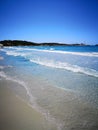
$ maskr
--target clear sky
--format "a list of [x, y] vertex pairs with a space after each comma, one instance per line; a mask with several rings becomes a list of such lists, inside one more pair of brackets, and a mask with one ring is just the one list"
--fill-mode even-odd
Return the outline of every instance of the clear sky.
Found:
[[0, 40], [10, 39], [13, 40], [15, 39], [20, 40], [25, 40], [37, 42], [52, 42], [73, 43], [79, 43], [84, 42], [90, 44], [98, 44], [98, 0], [0, 0]]

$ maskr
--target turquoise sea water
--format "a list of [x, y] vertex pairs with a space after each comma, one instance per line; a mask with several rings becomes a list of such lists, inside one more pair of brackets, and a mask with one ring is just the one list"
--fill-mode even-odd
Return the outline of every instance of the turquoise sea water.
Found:
[[[48, 113], [45, 111], [49, 111], [50, 115], [54, 115], [53, 117], [57, 116], [56, 110], [59, 114], [60, 112], [59, 120], [65, 120], [64, 114], [65, 115], [66, 115], [64, 110], [67, 102], [71, 99], [72, 104], [70, 105], [75, 106], [75, 98], [80, 103], [76, 103], [76, 106], [80, 104], [81, 104], [82, 101], [90, 106], [89, 108], [93, 108], [98, 109], [98, 46], [85, 46], [61, 47], [63, 46], [55, 47], [43, 46], [37, 47], [23, 47], [19, 46], [21, 47], [6, 47], [0, 51], [0, 55], [4, 57], [4, 59], [0, 61], [0, 76], [2, 81], [2, 78], [6, 78], [7, 80], [11, 80], [11, 78], [14, 82], [18, 82], [21, 85], [23, 85], [30, 97], [30, 101], [31, 99], [34, 105], [33, 99], [35, 100], [36, 98], [36, 103], [42, 108], [40, 109], [44, 108], [45, 112], [42, 113]], [[71, 92], [73, 96], [69, 96], [69, 99], [68, 96], [71, 95]], [[63, 107], [59, 109], [60, 105], [61, 106]], [[70, 93], [66, 96], [66, 93]]]
[[[83, 94], [79, 94], [82, 96], [89, 96], [87, 97], [88, 99], [90, 95], [94, 96], [96, 96], [91, 98], [95, 98], [94, 101], [97, 105], [98, 93], [98, 46], [88, 46], [84, 47], [80, 46], [76, 47], [77, 46], [69, 47], [61, 47], [63, 46], [57, 47], [51, 47], [47, 46], [43, 47], [42, 46], [40, 47], [7, 47], [2, 50], [3, 53], [4, 51], [4, 54], [11, 57], [10, 61], [3, 63], [9, 65], [13, 64], [13, 66], [17, 66], [18, 67], [22, 66], [23, 67], [32, 73], [32, 74], [42, 78], [50, 82], [58, 87], [71, 90], [78, 91]], [[11, 62], [13, 63], [8, 63]], [[24, 63], [25, 61], [25, 65]]]

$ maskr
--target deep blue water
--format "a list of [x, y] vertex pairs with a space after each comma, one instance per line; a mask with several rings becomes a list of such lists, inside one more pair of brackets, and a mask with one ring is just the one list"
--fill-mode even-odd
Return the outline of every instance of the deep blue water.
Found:
[[62, 46], [58, 46], [50, 47], [51, 46], [44, 47], [40, 46], [42, 47], [35, 47], [33, 48], [44, 49], [48, 49], [59, 50], [66, 51], [79, 52], [98, 52], [98, 46], [64, 46], [66, 47]]

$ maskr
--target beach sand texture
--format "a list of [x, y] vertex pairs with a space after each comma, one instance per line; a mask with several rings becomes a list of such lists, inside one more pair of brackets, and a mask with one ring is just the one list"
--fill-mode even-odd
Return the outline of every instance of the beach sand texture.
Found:
[[[31, 69], [33, 66], [30, 67], [28, 63], [28, 62], [23, 59], [17, 59], [17, 56], [15, 60], [12, 57], [4, 55], [4, 59], [3, 57], [1, 61], [0, 76], [0, 130], [98, 130], [98, 108], [91, 104], [85, 100], [81, 98], [79, 98], [78, 93], [77, 91], [72, 91], [69, 89], [65, 89], [58, 87], [47, 80], [41, 79], [40, 76], [34, 76], [33, 71], [39, 70], [39, 68], [35, 69], [36, 67], [34, 66], [34, 70]], [[13, 65], [12, 62], [19, 62], [17, 66]], [[72, 76], [70, 72], [69, 71], [69, 76]], [[81, 82], [77, 86], [81, 86]], [[72, 81], [68, 80], [68, 83]], [[23, 66], [27, 64], [28, 65], [27, 66]], [[66, 86], [67, 85], [67, 81], [65, 85]], [[93, 83], [92, 87], [95, 85]], [[95, 81], [97, 82], [95, 79], [93, 82]], [[73, 84], [74, 86], [77, 84]], [[65, 79], [67, 78], [66, 76]]]
[[11, 90], [7, 88], [7, 86], [6, 82], [2, 82], [2, 84], [3, 86], [0, 85], [0, 130], [51, 130], [49, 129], [54, 130], [56, 129], [53, 127], [48, 125], [47, 121], [45, 122], [44, 118], [41, 114], [41, 113], [38, 112], [26, 104], [27, 103], [23, 101], [16, 96]]
[[[0, 81], [0, 120], [0, 130], [39, 130], [57, 130], [60, 128], [57, 128], [56, 124], [53, 124], [46, 120], [44, 116], [39, 112], [34, 109], [29, 105], [28, 105], [26, 101], [21, 100], [9, 87], [9, 86], [11, 87], [15, 85], [17, 85], [10, 81], [9, 81], [4, 80]], [[75, 130], [76, 127], [79, 130], [97, 130], [98, 127], [97, 122], [98, 121], [97, 116], [97, 112], [98, 111], [94, 112], [87, 107], [87, 105], [82, 106], [80, 105], [78, 106], [70, 102], [66, 102], [65, 109], [62, 109], [62, 105], [58, 106], [60, 107], [55, 107], [59, 110], [53, 109], [55, 110], [52, 114], [55, 116], [59, 117], [61, 120], [64, 120], [62, 129], [61, 127], [60, 130]], [[74, 117], [70, 115], [70, 112], [73, 111], [75, 115]], [[65, 113], [63, 116], [60, 110], [65, 111]], [[55, 112], [59, 111], [58, 112], [58, 113]], [[64, 118], [65, 116], [66, 118], [66, 119]], [[60, 115], [58, 114], [61, 113]]]

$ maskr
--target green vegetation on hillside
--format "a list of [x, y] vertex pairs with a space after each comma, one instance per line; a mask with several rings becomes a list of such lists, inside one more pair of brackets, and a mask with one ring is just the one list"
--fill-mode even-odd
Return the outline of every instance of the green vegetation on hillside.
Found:
[[18, 40], [2, 40], [4, 41], [0, 41], [0, 44], [4, 46], [88, 46], [83, 43], [77, 44], [79, 43], [74, 44], [70, 44], [60, 43], [37, 43], [28, 41]]

